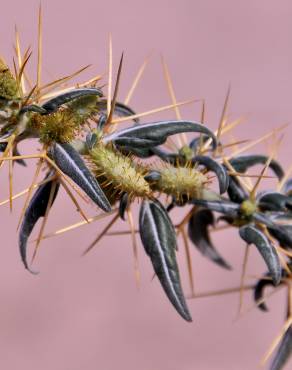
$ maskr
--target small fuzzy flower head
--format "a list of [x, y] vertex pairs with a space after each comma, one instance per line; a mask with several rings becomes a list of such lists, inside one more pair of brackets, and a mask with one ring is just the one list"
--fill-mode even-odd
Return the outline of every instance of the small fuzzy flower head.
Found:
[[19, 97], [19, 87], [16, 80], [7, 66], [4, 61], [0, 58], [0, 96], [5, 99], [10, 100], [18, 99]]

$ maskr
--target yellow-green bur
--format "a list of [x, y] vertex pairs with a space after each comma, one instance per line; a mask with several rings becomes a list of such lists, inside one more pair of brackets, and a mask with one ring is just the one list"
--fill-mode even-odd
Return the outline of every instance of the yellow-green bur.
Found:
[[131, 157], [123, 155], [123, 154], [117, 151], [110, 145], [105, 146], [99, 142], [90, 152], [89, 155], [93, 164], [93, 171], [98, 179], [104, 179], [106, 180], [102, 186], [108, 186], [119, 191], [128, 193], [130, 197], [151, 197], [152, 192], [149, 183], [143, 178], [147, 172], [147, 169], [141, 165], [137, 164]]
[[186, 196], [189, 198], [200, 198], [205, 185], [208, 181], [207, 177], [195, 168], [184, 166], [186, 167], [177, 167], [167, 164], [163, 168], [159, 169], [161, 176], [159, 180], [155, 184], [156, 190], [175, 197], [178, 199], [182, 199], [182, 196]]

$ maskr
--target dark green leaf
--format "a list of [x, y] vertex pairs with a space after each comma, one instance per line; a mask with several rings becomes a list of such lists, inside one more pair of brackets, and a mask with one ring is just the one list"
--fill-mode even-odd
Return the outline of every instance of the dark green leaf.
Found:
[[230, 265], [223, 259], [213, 245], [210, 239], [208, 228], [210, 225], [214, 225], [214, 218], [213, 214], [210, 210], [206, 209], [197, 209], [192, 215], [189, 221], [188, 226], [188, 234], [190, 239], [200, 252], [206, 257], [220, 266], [227, 269], [231, 269]]
[[227, 173], [226, 168], [211, 158], [207, 156], [197, 155], [199, 156], [195, 156], [192, 160], [193, 163], [198, 163], [206, 167], [206, 169], [215, 173], [218, 179], [219, 184], [220, 194], [221, 194], [225, 193], [228, 187], [229, 183], [229, 177]]
[[250, 244], [254, 244], [263, 258], [267, 266], [272, 278], [274, 285], [280, 284], [281, 278], [281, 266], [279, 258], [276, 250], [274, 246], [270, 242], [266, 236], [258, 229], [252, 225], [247, 225], [239, 228], [239, 233], [241, 237], [246, 243]]
[[281, 341], [279, 346], [275, 357], [272, 363], [270, 370], [282, 370], [288, 361], [290, 357], [292, 354], [292, 325], [290, 325], [290, 326], [284, 335], [282, 341]]
[[66, 143], [62, 144], [56, 143], [50, 147], [48, 154], [54, 161], [61, 171], [73, 180], [100, 208], [107, 212], [111, 211], [111, 207], [109, 202], [99, 185], [95, 178], [86, 166], [83, 160], [79, 154], [70, 144]]
[[213, 139], [213, 147], [216, 148], [217, 143], [215, 135], [205, 126], [199, 123], [190, 121], [159, 121], [159, 122], [137, 125], [127, 128], [104, 137], [103, 141], [105, 143], [113, 142], [118, 145], [125, 146], [129, 148], [151, 148], [155, 146], [163, 144], [169, 136], [180, 133], [187, 132], [195, 132], [204, 133]]
[[[243, 173], [247, 171], [250, 167], [261, 164], [265, 165], [269, 157], [262, 155], [247, 155], [243, 156], [241, 156], [234, 158], [230, 159], [230, 163], [235, 170], [235, 171]], [[284, 175], [284, 172], [281, 166], [277, 161], [273, 160], [272, 160], [269, 166], [273, 171], [279, 179], [282, 179]]]
[[102, 91], [96, 88], [80, 88], [65, 93], [57, 96], [48, 101], [42, 105], [42, 108], [46, 110], [46, 114], [52, 113], [56, 111], [59, 107], [76, 99], [86, 96], [96, 96], [100, 97], [103, 96]]
[[[34, 194], [25, 212], [23, 220], [20, 228], [19, 237], [19, 246], [21, 258], [24, 265], [30, 272], [34, 273], [29, 267], [27, 261], [27, 242], [30, 235], [35, 225], [40, 218], [45, 216], [46, 211], [50, 197], [52, 189], [54, 189], [54, 192], [52, 200], [52, 205], [57, 195], [59, 187], [59, 184], [57, 180], [52, 180], [40, 185]], [[53, 175], [51, 173], [46, 176], [46, 179]]]
[[140, 210], [139, 225], [140, 235], [145, 251], [150, 258], [155, 272], [164, 290], [170, 301], [176, 309], [179, 314], [187, 321], [192, 321], [189, 311], [187, 307], [181, 286], [179, 272], [176, 260], [176, 237], [174, 228], [166, 211], [162, 205], [157, 201], [144, 201]]

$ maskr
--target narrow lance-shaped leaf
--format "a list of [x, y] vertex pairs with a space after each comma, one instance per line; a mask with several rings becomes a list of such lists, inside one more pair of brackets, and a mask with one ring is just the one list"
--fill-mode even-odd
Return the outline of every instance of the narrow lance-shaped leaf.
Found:
[[212, 138], [213, 144], [213, 148], [216, 148], [217, 142], [215, 135], [205, 126], [199, 123], [190, 121], [160, 121], [158, 122], [138, 125], [118, 131], [103, 138], [104, 143], [114, 142], [115, 144], [128, 147], [139, 148], [150, 148], [165, 143], [168, 137], [175, 134], [186, 132], [196, 132], [203, 133]]
[[292, 226], [291, 224], [289, 225], [275, 225], [272, 227], [268, 229], [272, 236], [277, 239], [280, 244], [282, 247], [291, 249], [292, 247]]
[[257, 198], [257, 201], [261, 209], [265, 211], [281, 211], [292, 210], [292, 198], [288, 196], [278, 192], [266, 192], [260, 195], [261, 196]]
[[[19, 234], [19, 248], [22, 261], [26, 269], [33, 273], [34, 273], [29, 267], [27, 261], [27, 242], [30, 235], [35, 225], [40, 218], [45, 216], [48, 204], [50, 197], [51, 191], [55, 191], [52, 197], [52, 205], [57, 195], [59, 187], [59, 182], [55, 179], [40, 185], [34, 194], [26, 210], [24, 216], [21, 226]], [[46, 179], [53, 175], [49, 173], [46, 178]]]
[[144, 201], [140, 209], [139, 226], [140, 235], [145, 251], [150, 258], [156, 274], [167, 296], [179, 314], [187, 321], [192, 321], [184, 296], [181, 285], [179, 273], [176, 258], [176, 237], [174, 228], [166, 211], [158, 201]]
[[211, 242], [208, 230], [209, 225], [214, 225], [214, 218], [213, 214], [210, 210], [206, 209], [199, 209], [194, 212], [189, 221], [188, 226], [188, 234], [190, 239], [200, 252], [206, 257], [220, 266], [227, 269], [231, 269], [230, 265], [222, 258]]
[[270, 370], [282, 370], [287, 363], [292, 354], [292, 324], [285, 333], [281, 341], [274, 359], [271, 366]]
[[100, 97], [103, 96], [102, 91], [96, 88], [79, 88], [81, 89], [76, 89], [60, 95], [53, 98], [48, 101], [42, 105], [42, 108], [45, 109], [46, 113], [52, 113], [56, 111], [59, 107], [75, 99], [85, 96], [96, 96]]
[[111, 207], [109, 202], [99, 185], [97, 181], [93, 175], [86, 166], [83, 160], [79, 154], [70, 144], [66, 143], [62, 144], [54, 143], [49, 150], [48, 154], [54, 161], [61, 171], [73, 180], [90, 198], [94, 202], [102, 209], [107, 212], [111, 211]]
[[241, 237], [246, 243], [250, 244], [254, 244], [263, 258], [267, 266], [272, 278], [274, 285], [280, 284], [281, 278], [281, 266], [279, 258], [276, 250], [274, 246], [270, 242], [266, 236], [258, 229], [252, 225], [245, 225], [239, 229], [239, 233]]
[[201, 199], [192, 199], [191, 203], [208, 209], [228, 216], [234, 218], [238, 217], [239, 212], [240, 208], [240, 205], [227, 201], [223, 200], [216, 200], [212, 201]]
[[[242, 172], [242, 173], [246, 172], [249, 168], [256, 165], [261, 164], [265, 165], [268, 159], [268, 157], [263, 155], [244, 155], [246, 156], [241, 156], [230, 159], [230, 163], [234, 169], [238, 172]], [[273, 171], [279, 179], [282, 179], [284, 175], [284, 172], [281, 166], [277, 161], [273, 160], [272, 160], [269, 165], [269, 166]]]

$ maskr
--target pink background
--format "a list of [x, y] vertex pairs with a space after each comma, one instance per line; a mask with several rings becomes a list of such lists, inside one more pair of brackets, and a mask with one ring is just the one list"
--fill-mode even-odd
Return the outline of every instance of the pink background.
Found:
[[[280, 330], [285, 309], [285, 295], [279, 292], [270, 301], [270, 314], [263, 314], [256, 309], [235, 322], [239, 294], [188, 301], [194, 321], [192, 324], [185, 323], [176, 313], [166, 299], [157, 281], [151, 282], [152, 270], [148, 260], [139, 244], [142, 284], [138, 292], [134, 281], [131, 243], [129, 237], [107, 238], [86, 258], [80, 258], [81, 252], [101, 229], [101, 223], [91, 225], [43, 243], [36, 264], [41, 272], [36, 278], [24, 270], [18, 254], [16, 226], [23, 200], [15, 201], [13, 216], [7, 206], [1, 207], [2, 233], [0, 255], [0, 367], [9, 370], [23, 369], [86, 370], [100, 369], [179, 370], [257, 369], [260, 360], [274, 337]], [[150, 64], [132, 102], [137, 112], [170, 103], [161, 70], [160, 55], [164, 56], [169, 66], [179, 100], [205, 97], [207, 104], [207, 120], [210, 127], [216, 129], [228, 83], [233, 87], [229, 111], [232, 118], [247, 114], [247, 122], [236, 131], [236, 137], [243, 139], [255, 138], [277, 125], [291, 121], [292, 115], [292, 8], [291, 1], [246, 0], [242, 1], [182, 0], [178, 1], [149, 0], [145, 1], [50, 0], [42, 2], [44, 11], [44, 81], [68, 74], [89, 63], [94, 65], [81, 79], [106, 71], [108, 33], [112, 33], [116, 68], [121, 51], [126, 52], [120, 99], [124, 97], [139, 66], [147, 55], [152, 52]], [[194, 249], [192, 254], [195, 271], [195, 284], [198, 291], [238, 285], [244, 249], [235, 232], [216, 235], [216, 246], [235, 268], [231, 274], [203, 259]], [[0, 17], [0, 40], [1, 52], [11, 63], [14, 24], [17, 23], [24, 46], [32, 44], [34, 52], [30, 69], [35, 71], [37, 15], [38, 1], [29, 0], [21, 1], [10, 0], [2, 3]], [[79, 219], [73, 207], [64, 194], [56, 203], [46, 230], [53, 231]], [[21, 190], [29, 184], [34, 167], [30, 166], [29, 172], [17, 167], [15, 178], [15, 191]], [[290, 162], [291, 128], [287, 128], [279, 156], [287, 167]], [[265, 267], [255, 252], [248, 268], [248, 274], [261, 274]], [[179, 255], [185, 292], [189, 293], [184, 254], [182, 246]], [[185, 118], [199, 119], [199, 105], [182, 109]], [[7, 196], [7, 167], [1, 171], [1, 199]], [[251, 294], [246, 294], [245, 307], [252, 305]], [[156, 117], [174, 118], [173, 111]], [[22, 151], [32, 151], [29, 144]], [[93, 206], [88, 214], [96, 214]], [[127, 228], [121, 223], [116, 229]]]

